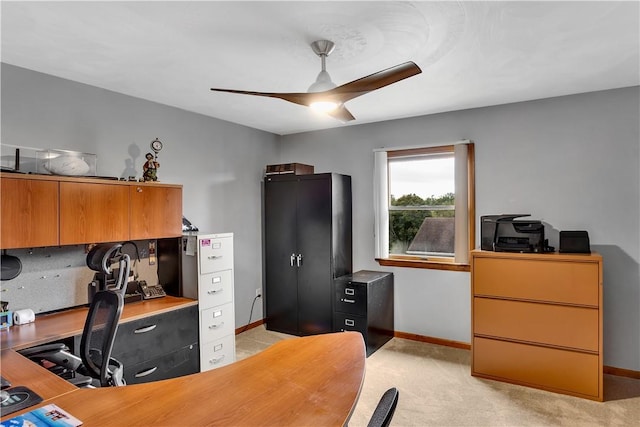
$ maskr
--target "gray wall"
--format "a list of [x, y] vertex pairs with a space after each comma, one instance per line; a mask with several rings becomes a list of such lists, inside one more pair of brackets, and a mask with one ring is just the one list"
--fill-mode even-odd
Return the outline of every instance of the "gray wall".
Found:
[[[53, 148], [73, 150], [97, 154], [98, 175], [118, 177], [132, 175], [141, 176], [145, 153], [149, 151], [149, 143], [157, 137], [165, 144], [159, 155], [160, 168], [157, 175], [162, 182], [183, 184], [183, 214], [204, 232], [234, 232], [235, 268], [236, 323], [238, 327], [247, 323], [256, 288], [262, 287], [261, 250], [261, 183], [264, 166], [275, 161], [278, 155], [278, 137], [272, 134], [189, 112], [16, 67], [2, 63], [1, 76], [2, 92], [1, 143], [45, 149]], [[66, 283], [62, 280], [43, 280], [41, 286], [58, 287], [72, 287], [82, 294], [86, 288], [86, 276], [75, 273], [75, 283]], [[70, 274], [55, 271], [55, 264], [41, 274], [51, 279], [59, 274], [62, 279]], [[258, 303], [254, 309], [253, 320], [263, 319], [262, 305]], [[61, 288], [59, 292], [43, 291], [41, 295], [67, 295], [70, 291]], [[81, 303], [85, 295], [74, 295], [74, 303]], [[41, 307], [40, 302], [34, 301], [32, 307]], [[2, 298], [11, 301], [11, 296], [4, 294]]]
[[[59, 148], [97, 153], [99, 175], [127, 176], [133, 166], [138, 177], [150, 140], [159, 137], [166, 147], [160, 154], [160, 180], [184, 185], [184, 215], [206, 232], [235, 232], [236, 325], [246, 324], [256, 288], [262, 284], [261, 225], [261, 183], [264, 165], [279, 162], [313, 163], [317, 172], [336, 172], [352, 175], [354, 219], [354, 269], [390, 270], [396, 274], [396, 330], [463, 342], [470, 342], [470, 286], [468, 273], [400, 268], [381, 268], [373, 259], [373, 201], [372, 196], [373, 148], [423, 144], [439, 144], [467, 138], [476, 142], [476, 214], [524, 212], [544, 221], [552, 244], [557, 246], [558, 230], [588, 229], [593, 248], [604, 255], [605, 323], [604, 327], [605, 365], [640, 371], [640, 174], [639, 87], [630, 88], [463, 111], [279, 137], [275, 135], [188, 112], [3, 64], [2, 69], [2, 143], [42, 148]], [[252, 320], [263, 318], [261, 305], [257, 303]]]
[[395, 330], [470, 343], [470, 278], [468, 273], [418, 269], [381, 267], [374, 261], [372, 180], [374, 148], [450, 142], [469, 138], [476, 143], [476, 214], [527, 213], [545, 222], [550, 244], [558, 247], [558, 230], [588, 230], [593, 248], [604, 256], [604, 356], [606, 365], [640, 371], [640, 182], [639, 87], [629, 88], [448, 113], [286, 136], [282, 138], [282, 161], [313, 164], [318, 171], [332, 171], [351, 175], [353, 180], [354, 246], [354, 270], [367, 269], [394, 271], [396, 281], [395, 299]]

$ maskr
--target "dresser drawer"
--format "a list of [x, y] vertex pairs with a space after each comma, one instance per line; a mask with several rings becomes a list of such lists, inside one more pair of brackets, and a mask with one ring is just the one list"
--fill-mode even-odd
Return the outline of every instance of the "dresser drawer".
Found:
[[335, 291], [334, 310], [345, 313], [349, 313], [362, 316], [366, 316], [367, 312], [367, 288], [366, 284], [354, 283], [350, 281], [338, 280], [335, 283]]
[[203, 344], [213, 341], [215, 341], [227, 335], [232, 335], [235, 333], [234, 324], [234, 317], [233, 304], [229, 303], [224, 305], [204, 310], [202, 310], [200, 314], [201, 318], [201, 333], [200, 342]]
[[235, 335], [232, 334], [211, 342], [206, 343], [201, 346], [201, 371], [205, 371], [227, 365], [235, 361]]
[[126, 365], [152, 359], [198, 341], [198, 307], [194, 305], [186, 308], [175, 310], [134, 321], [122, 323], [118, 326], [112, 356]]
[[544, 347], [475, 337], [473, 341], [473, 374], [535, 387], [550, 389], [554, 391], [576, 393], [592, 397], [598, 397], [599, 383], [599, 361], [597, 355]]
[[132, 365], [124, 365], [124, 377], [127, 385], [161, 380], [195, 373], [199, 372], [199, 351], [197, 342], [156, 358]]
[[233, 269], [233, 239], [230, 235], [229, 237], [211, 238], [212, 239], [204, 238], [199, 240], [200, 262], [200, 274], [208, 274], [216, 271]]
[[200, 280], [198, 294], [200, 308], [203, 309], [220, 305], [231, 302], [233, 299], [233, 270], [225, 270], [201, 276]]
[[560, 261], [524, 259], [513, 259], [473, 257], [473, 289], [474, 295], [496, 296], [541, 301], [587, 305], [597, 307], [599, 303], [599, 278], [598, 263], [592, 262]]
[[599, 332], [599, 310], [592, 308], [566, 306], [537, 303], [480, 298], [476, 297], [473, 301], [473, 329], [475, 334], [567, 347], [597, 352], [599, 348], [598, 336]]

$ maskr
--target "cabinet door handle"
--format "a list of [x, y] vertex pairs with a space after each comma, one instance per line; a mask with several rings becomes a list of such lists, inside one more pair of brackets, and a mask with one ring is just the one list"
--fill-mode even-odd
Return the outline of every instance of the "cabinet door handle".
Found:
[[220, 322], [222, 323], [210, 325], [207, 327], [211, 330], [215, 330], [220, 328], [224, 326], [224, 322]]
[[137, 187], [136, 190], [139, 194], [140, 193], [143, 191], [141, 187]]
[[297, 267], [301, 267], [302, 263], [303, 256], [301, 255], [303, 254], [298, 254], [296, 258]]
[[209, 363], [214, 365], [219, 363], [223, 361], [225, 357], [225, 355], [221, 355], [221, 356], [209, 360]]
[[343, 298], [340, 300], [343, 302], [349, 303], [353, 303], [351, 304], [355, 303], [355, 300]]
[[216, 256], [217, 255], [213, 255], [206, 257], [211, 260], [219, 259], [223, 257], [222, 255]]
[[147, 376], [153, 373], [157, 370], [157, 367], [154, 367], [138, 373], [137, 372], [134, 376], [135, 378], [139, 378]]
[[292, 253], [290, 257], [290, 266], [293, 267], [294, 267], [294, 264], [296, 256], [295, 253]]
[[211, 295], [219, 293], [223, 291], [223, 288], [221, 288], [217, 289], [208, 291], [206, 292]]
[[135, 331], [134, 329], [134, 334], [140, 334], [148, 332], [153, 330], [158, 326], [155, 324], [153, 325], [152, 325], [136, 329]]

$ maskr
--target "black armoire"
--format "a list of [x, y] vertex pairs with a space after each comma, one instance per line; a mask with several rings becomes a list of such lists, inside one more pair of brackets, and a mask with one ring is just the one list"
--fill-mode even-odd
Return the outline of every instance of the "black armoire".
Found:
[[265, 281], [266, 327], [270, 330], [296, 335], [311, 335], [333, 331], [333, 282], [335, 278], [352, 272], [352, 208], [351, 177], [332, 173], [302, 175], [270, 175], [265, 178], [264, 194], [265, 200]]

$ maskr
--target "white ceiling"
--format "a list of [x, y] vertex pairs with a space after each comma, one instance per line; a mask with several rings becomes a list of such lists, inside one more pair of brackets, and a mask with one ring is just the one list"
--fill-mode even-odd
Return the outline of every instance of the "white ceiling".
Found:
[[[58, 2], [1, 2], [2, 62], [15, 65], [279, 134], [293, 133], [614, 88], [640, 85], [640, 2], [524, 2], [464, 1], [366, 2], [174, 1], [110, 2], [82, 1]], [[418, 63], [423, 73], [355, 99], [345, 104], [357, 120], [345, 124], [302, 106], [275, 99], [209, 91], [211, 87], [274, 92], [305, 92], [320, 70], [320, 61], [308, 45], [319, 38], [335, 41], [336, 48], [327, 60], [327, 69], [338, 85], [409, 60]]]

